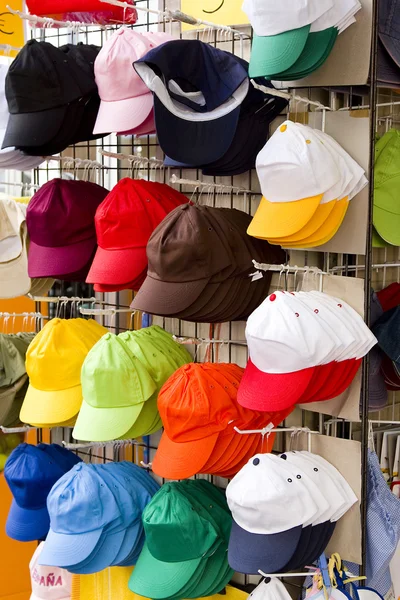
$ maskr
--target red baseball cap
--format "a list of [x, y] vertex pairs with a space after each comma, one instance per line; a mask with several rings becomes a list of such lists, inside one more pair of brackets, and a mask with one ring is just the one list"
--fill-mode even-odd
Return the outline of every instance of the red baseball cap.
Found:
[[394, 282], [382, 290], [375, 293], [376, 294], [384, 312], [388, 311], [400, 305], [400, 283]]
[[186, 196], [164, 184], [126, 178], [118, 182], [96, 211], [95, 220], [98, 248], [86, 282], [110, 286], [120, 286], [139, 279], [147, 268], [146, 245], [153, 231], [170, 212], [178, 206], [189, 202]]
[[[102, 2], [99, 0], [27, 0], [26, 2], [29, 12], [34, 15], [41, 16], [47, 16], [55, 18], [60, 15], [63, 16], [67, 13], [94, 13], [94, 21], [103, 23], [110, 22], [127, 22], [133, 25], [137, 20], [137, 12], [134, 7], [134, 0], [126, 0], [126, 2], [132, 4], [132, 9], [127, 9]], [[68, 15], [70, 21], [74, 15]]]

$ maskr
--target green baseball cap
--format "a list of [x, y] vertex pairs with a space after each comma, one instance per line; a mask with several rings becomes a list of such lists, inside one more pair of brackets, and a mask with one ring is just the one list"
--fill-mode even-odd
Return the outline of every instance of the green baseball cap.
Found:
[[322, 66], [332, 51], [338, 35], [338, 31], [336, 27], [332, 27], [321, 31], [310, 33], [304, 48], [299, 58], [290, 68], [283, 72], [275, 75], [276, 80], [288, 81], [300, 79], [307, 76]]
[[0, 387], [11, 386], [21, 379], [22, 376], [26, 374], [25, 360], [26, 352], [30, 342], [29, 338], [21, 337], [16, 335], [0, 334]]
[[115, 439], [120, 437], [133, 427], [143, 409], [145, 402], [152, 396], [156, 389], [156, 385], [148, 371], [120, 338], [113, 334], [107, 333], [94, 345], [87, 355], [82, 367], [81, 378], [83, 401], [73, 433], [74, 438], [80, 440], [103, 441]]
[[11, 385], [0, 387], [0, 425], [4, 427], [10, 427], [20, 423], [19, 416], [21, 408], [29, 383], [28, 375], [24, 374], [21, 378]]
[[380, 237], [375, 228], [373, 226], [372, 235], [372, 246], [375, 248], [385, 248], [389, 246], [391, 244], [389, 244], [384, 240]]
[[391, 130], [382, 137], [377, 143], [375, 166], [374, 173], [374, 193], [373, 224], [380, 237], [386, 242], [396, 246], [400, 246], [400, 198], [397, 191], [400, 184], [400, 132], [396, 130]]
[[281, 33], [277, 35], [267, 36], [259, 36], [254, 33], [249, 69], [249, 78], [260, 77], [275, 78], [275, 74], [283, 72], [290, 68], [299, 58], [305, 47], [310, 31], [311, 24], [299, 28]]

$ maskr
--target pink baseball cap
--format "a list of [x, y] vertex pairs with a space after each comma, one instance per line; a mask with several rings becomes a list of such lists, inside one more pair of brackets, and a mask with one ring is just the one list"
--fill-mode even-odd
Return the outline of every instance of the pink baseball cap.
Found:
[[29, 565], [31, 580], [31, 585], [32, 593], [29, 600], [70, 600], [71, 596], [71, 589], [72, 575], [67, 570], [55, 567], [42, 566], [38, 564], [40, 556], [44, 546], [44, 541], [36, 548]]
[[165, 33], [142, 34], [126, 28], [121, 28], [104, 44], [95, 61], [94, 70], [101, 102], [93, 134], [129, 131], [138, 127], [148, 119], [153, 107], [153, 97], [151, 92], [133, 68], [133, 63], [143, 57], [153, 48], [175, 38]]

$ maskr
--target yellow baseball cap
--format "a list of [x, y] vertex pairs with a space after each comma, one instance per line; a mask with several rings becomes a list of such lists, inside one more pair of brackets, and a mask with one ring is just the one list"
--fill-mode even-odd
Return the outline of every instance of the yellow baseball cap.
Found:
[[323, 225], [327, 220], [329, 216], [335, 207], [337, 200], [333, 200], [326, 203], [320, 204], [309, 222], [300, 230], [291, 236], [287, 236], [278, 239], [285, 244], [292, 242], [296, 243], [299, 240], [305, 239], [317, 232]]
[[28, 423], [43, 424], [49, 426], [70, 421], [78, 414], [82, 403], [82, 390], [80, 380], [81, 369], [88, 352], [107, 330], [96, 322], [82, 319], [56, 319], [49, 321], [33, 340], [28, 349], [26, 356], [26, 367], [30, 382], [21, 410], [20, 417], [23, 422]]

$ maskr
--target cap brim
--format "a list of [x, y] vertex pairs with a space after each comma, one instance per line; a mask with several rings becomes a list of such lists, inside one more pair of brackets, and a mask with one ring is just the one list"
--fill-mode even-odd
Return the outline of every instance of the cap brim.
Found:
[[299, 58], [305, 47], [310, 31], [310, 25], [305, 26], [294, 30], [287, 31], [277, 35], [261, 37], [254, 34], [253, 39], [249, 69], [249, 78], [264, 77], [270, 78], [290, 68]]
[[305, 227], [311, 219], [316, 211], [324, 195], [320, 195], [291, 202], [271, 202], [263, 197], [253, 219], [248, 228], [247, 233], [254, 237], [263, 239], [274, 238], [282, 238], [293, 235]]
[[128, 586], [131, 591], [144, 597], [159, 600], [171, 596], [175, 596], [188, 582], [194, 575], [202, 560], [207, 560], [202, 558], [173, 563], [167, 563], [159, 561], [153, 557], [145, 543], [129, 582]]
[[21, 410], [20, 417], [22, 422], [30, 424], [31, 423], [56, 424], [68, 421], [77, 415], [81, 407], [82, 401], [82, 389], [80, 385], [63, 390], [51, 391], [45, 391], [37, 389], [30, 383]]
[[294, 235], [274, 240], [276, 241], [281, 245], [286, 245], [293, 242], [296, 243], [297, 241], [306, 239], [320, 230], [320, 229], [326, 221], [335, 207], [337, 200], [332, 200], [332, 201], [319, 205], [309, 221], [301, 230], [297, 231]]
[[375, 204], [373, 211], [373, 224], [380, 237], [388, 243], [392, 245], [399, 246], [400, 244], [400, 214], [397, 214], [384, 209]]
[[124, 540], [125, 535], [125, 531], [123, 530], [118, 532], [107, 534], [103, 532], [101, 537], [93, 551], [86, 560], [75, 565], [70, 565], [68, 568], [69, 571], [76, 574], [91, 574], [99, 572], [109, 567], [118, 554]]
[[219, 433], [191, 442], [174, 442], [170, 440], [165, 432], [163, 432], [152, 465], [152, 469], [155, 474], [168, 479], [185, 479], [199, 473], [210, 457], [218, 439]]
[[99, 408], [90, 406], [87, 402], [83, 401], [72, 435], [74, 439], [86, 441], [109, 441], [121, 437], [131, 428], [138, 418], [144, 406], [144, 402], [133, 406], [122, 407]]
[[13, 498], [6, 523], [6, 532], [9, 537], [16, 540], [24, 542], [30, 541], [41, 540], [45, 539], [49, 531], [50, 525], [50, 519], [47, 507], [35, 510], [30, 510], [20, 507]]
[[137, 547], [138, 543], [140, 543], [141, 535], [144, 530], [143, 525], [141, 520], [139, 520], [134, 524], [128, 528], [124, 531], [124, 538], [118, 553], [110, 564], [112, 566], [116, 566], [120, 563], [128, 559], [128, 558]]
[[96, 249], [97, 242], [95, 237], [90, 239], [66, 246], [54, 247], [50, 247], [40, 246], [31, 240], [29, 245], [28, 258], [28, 273], [31, 278], [51, 277], [56, 279], [60, 276], [79, 271], [85, 267]]
[[89, 283], [95, 283], [107, 285], [118, 285], [135, 281], [147, 268], [148, 262], [145, 247], [121, 249], [122, 250], [108, 250], [104, 249], [99, 246], [97, 250], [86, 280]]
[[231, 145], [237, 128], [240, 112], [240, 105], [229, 113], [217, 119], [210, 121], [192, 121], [179, 118], [171, 113], [155, 95], [154, 104], [156, 128], [160, 146], [165, 153], [176, 161], [192, 165], [206, 165], [220, 159], [227, 151]]
[[139, 96], [111, 102], [101, 101], [93, 133], [96, 134], [115, 132], [115, 133], [127, 131], [137, 128], [147, 119], [153, 107], [153, 97], [151, 92]]
[[256, 367], [249, 358], [238, 391], [238, 402], [243, 406], [252, 410], [267, 411], [275, 411], [284, 410], [296, 404], [304, 393], [314, 374], [315, 367], [312, 367], [294, 372], [278, 374], [265, 373]]
[[59, 534], [50, 529], [48, 534], [41, 554], [39, 558], [38, 564], [42, 566], [55, 566], [63, 568], [78, 564], [88, 558], [95, 548], [103, 532], [103, 529], [77, 534]]
[[400, 41], [389, 35], [381, 33], [379, 33], [379, 37], [385, 49], [390, 57], [398, 69], [400, 66]]
[[58, 133], [67, 113], [68, 106], [62, 106], [50, 110], [28, 113], [10, 114], [2, 146], [3, 149], [11, 147], [25, 147], [29, 146], [36, 147], [44, 145], [50, 142]]
[[299, 542], [302, 530], [302, 526], [295, 527], [281, 533], [266, 535], [251, 533], [243, 529], [233, 520], [228, 549], [228, 561], [230, 565], [234, 570], [242, 573], [258, 575], [258, 571], [262, 570], [275, 573], [281, 571], [290, 560], [294, 554]]
[[131, 304], [131, 308], [155, 315], [171, 315], [184, 310], [194, 303], [203, 291], [210, 279], [185, 282], [164, 282], [147, 276], [139, 291]]
[[143, 408], [134, 424], [120, 439], [135, 439], [147, 434], [148, 431], [151, 430], [159, 414], [157, 406], [158, 393], [154, 393], [152, 397], [145, 402]]
[[285, 81], [300, 79], [315, 71], [326, 61], [334, 45], [338, 35], [338, 30], [334, 27], [317, 32], [313, 32], [309, 34], [306, 44], [298, 60], [288, 69], [285, 72], [274, 75], [276, 79]]

